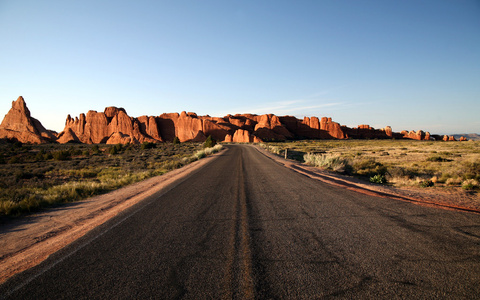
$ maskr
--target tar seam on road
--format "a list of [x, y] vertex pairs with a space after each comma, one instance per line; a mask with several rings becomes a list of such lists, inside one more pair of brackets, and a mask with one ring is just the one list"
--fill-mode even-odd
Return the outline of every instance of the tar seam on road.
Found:
[[254, 283], [249, 231], [249, 227], [247, 201], [245, 186], [243, 158], [243, 150], [238, 159], [236, 168], [239, 175], [236, 187], [236, 199], [234, 207], [234, 222], [233, 231], [231, 234], [231, 243], [229, 269], [228, 277], [230, 286], [229, 290], [231, 294], [226, 297], [232, 299], [254, 299]]
[[205, 165], [191, 173], [168, 186], [159, 194], [154, 197], [147, 202], [143, 203], [139, 203], [139, 207], [133, 211], [129, 213], [124, 217], [112, 225], [107, 228], [103, 230], [98, 234], [90, 238], [71, 251], [71, 252], [62, 257], [48, 265], [43, 268], [37, 273], [29, 277], [24, 281], [5, 294], [0, 296], [0, 299], [4, 299], [8, 297], [12, 294], [31, 282], [63, 261], [108, 232], [122, 223], [137, 213], [144, 209], [150, 205], [159, 198], [171, 190], [191, 177], [210, 163], [208, 161]]

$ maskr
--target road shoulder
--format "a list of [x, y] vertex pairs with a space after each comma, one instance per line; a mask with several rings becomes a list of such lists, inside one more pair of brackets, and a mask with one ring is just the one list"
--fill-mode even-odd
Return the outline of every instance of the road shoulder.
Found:
[[454, 191], [446, 191], [442, 192], [425, 189], [405, 188], [398, 188], [390, 186], [374, 184], [353, 177], [330, 172], [292, 160], [283, 158], [277, 155], [273, 154], [258, 146], [253, 146], [261, 153], [280, 164], [294, 171], [316, 180], [329, 184], [341, 187], [361, 193], [379, 197], [388, 198], [415, 203], [420, 205], [433, 206], [448, 209], [452, 209], [480, 213], [480, 199], [467, 193], [461, 193]]

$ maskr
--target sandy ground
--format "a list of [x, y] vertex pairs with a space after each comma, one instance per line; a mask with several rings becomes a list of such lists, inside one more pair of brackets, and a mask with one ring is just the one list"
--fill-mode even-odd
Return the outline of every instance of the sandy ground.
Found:
[[[157, 192], [165, 192], [174, 187], [176, 182], [213, 160], [221, 152], [160, 176], [151, 178], [103, 195], [93, 197], [86, 200], [64, 205], [8, 222], [0, 226], [0, 284], [14, 275], [40, 263], [49, 256], [121, 212]], [[307, 176], [330, 184], [337, 185], [359, 192], [382, 197], [387, 197], [423, 205], [431, 205], [448, 209], [460, 209], [480, 213], [480, 199], [478, 194], [469, 194], [463, 191], [453, 190], [438, 191], [438, 189], [402, 189], [372, 184], [350, 177], [328, 172], [290, 160], [286, 160], [257, 147], [260, 152], [288, 168], [292, 169]]]

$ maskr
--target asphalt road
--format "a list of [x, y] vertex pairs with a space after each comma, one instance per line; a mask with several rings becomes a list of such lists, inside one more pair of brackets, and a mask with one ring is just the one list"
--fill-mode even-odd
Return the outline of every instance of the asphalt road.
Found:
[[91, 232], [36, 267], [15, 276], [0, 287], [0, 296], [15, 299], [113, 299], [125, 298], [186, 299], [260, 299], [369, 298], [408, 298], [412, 299], [439, 298], [480, 298], [480, 215], [421, 206], [405, 202], [363, 195], [308, 178], [278, 164], [248, 145], [229, 146], [220, 156], [161, 196], [154, 195]]

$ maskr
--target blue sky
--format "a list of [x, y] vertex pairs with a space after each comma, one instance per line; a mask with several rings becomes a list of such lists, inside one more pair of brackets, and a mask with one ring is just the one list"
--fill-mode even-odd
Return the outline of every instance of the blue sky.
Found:
[[272, 113], [282, 115], [331, 117], [342, 125], [353, 126], [368, 124], [376, 128], [392, 126], [394, 131], [421, 129], [433, 133], [480, 133], [480, 1], [475, 0], [329, 1], [207, 1], [44, 1], [0, 0], [0, 117], [7, 113], [13, 100], [22, 95], [34, 117], [40, 120], [46, 128], [62, 131], [67, 114], [77, 116], [90, 110], [103, 111], [106, 106], [124, 107], [130, 116], [157, 115], [166, 112], [194, 111], [200, 115], [223, 116], [229, 113]]

